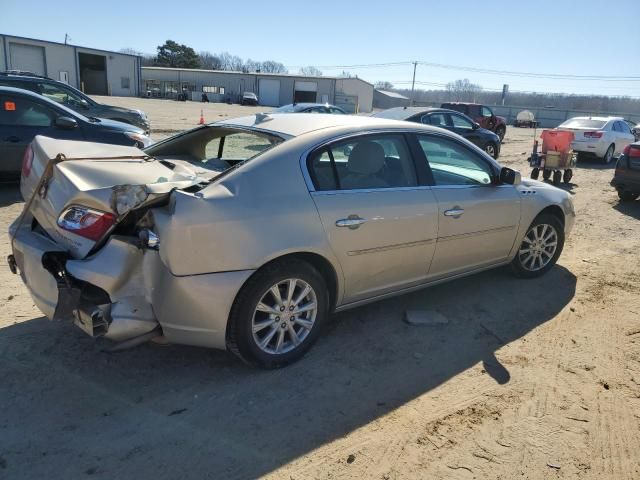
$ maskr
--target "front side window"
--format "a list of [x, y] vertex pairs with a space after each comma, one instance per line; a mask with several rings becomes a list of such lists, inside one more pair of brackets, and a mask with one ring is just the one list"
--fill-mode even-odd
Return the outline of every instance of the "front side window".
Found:
[[482, 106], [481, 108], [482, 116], [485, 117], [492, 117], [493, 115], [493, 113], [491, 109], [485, 106]]
[[490, 185], [493, 172], [491, 166], [484, 160], [476, 154], [453, 140], [440, 137], [418, 136], [419, 143], [426, 157], [434, 179], [436, 186], [466, 186]]
[[55, 112], [49, 108], [31, 100], [20, 97], [0, 96], [0, 125], [6, 125], [22, 127], [48, 127], [52, 125], [56, 116]]
[[67, 106], [73, 108], [85, 106], [87, 105], [87, 101], [70, 89], [61, 87], [55, 84], [42, 83], [38, 85], [39, 93], [44, 96], [56, 102]]
[[309, 172], [315, 186], [316, 190], [349, 190], [412, 187], [417, 185], [417, 177], [414, 164], [403, 136], [399, 135], [370, 135], [337, 142], [311, 155], [308, 164]]
[[473, 124], [467, 119], [459, 115], [451, 115], [452, 122], [454, 127], [459, 129], [472, 130], [473, 130]]

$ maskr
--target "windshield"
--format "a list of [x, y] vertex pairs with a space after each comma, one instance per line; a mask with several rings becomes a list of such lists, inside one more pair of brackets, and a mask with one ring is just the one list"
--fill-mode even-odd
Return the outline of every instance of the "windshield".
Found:
[[602, 120], [586, 119], [582, 118], [574, 118], [566, 121], [560, 125], [560, 127], [571, 128], [579, 128], [600, 129], [604, 127], [607, 122]]

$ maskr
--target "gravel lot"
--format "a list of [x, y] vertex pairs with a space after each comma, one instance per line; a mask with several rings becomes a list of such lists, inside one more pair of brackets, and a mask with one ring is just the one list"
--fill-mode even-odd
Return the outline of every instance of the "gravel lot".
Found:
[[[0, 270], [0, 478], [15, 479], [129, 479], [342, 478], [353, 479], [640, 479], [640, 210], [640, 201], [621, 205], [609, 184], [613, 169], [593, 162], [580, 163], [570, 188], [579, 218], [558, 265], [546, 277], [529, 281], [517, 280], [504, 268], [335, 315], [327, 331], [307, 357], [289, 368], [267, 372], [248, 369], [228, 353], [187, 347], [146, 345], [114, 355], [101, 352], [100, 345], [71, 325], [49, 322], [36, 310], [25, 288], [4, 264]], [[123, 98], [102, 98], [105, 102], [145, 109], [150, 116], [155, 139], [196, 124], [202, 107], [207, 122], [264, 108]], [[509, 128], [500, 161], [529, 174], [526, 158], [533, 138], [533, 130]], [[0, 186], [0, 250], [3, 260], [10, 251], [6, 228], [23, 207], [15, 185]], [[401, 320], [406, 309], [436, 308], [450, 323], [431, 327], [409, 326]]]

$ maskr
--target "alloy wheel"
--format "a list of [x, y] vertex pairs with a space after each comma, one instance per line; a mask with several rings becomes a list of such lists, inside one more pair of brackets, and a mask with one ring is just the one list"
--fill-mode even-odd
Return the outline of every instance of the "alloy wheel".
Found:
[[491, 156], [493, 158], [495, 158], [495, 146], [492, 144], [490, 143], [485, 146], [485, 152]]
[[554, 226], [547, 224], [538, 224], [531, 228], [525, 236], [518, 252], [519, 261], [523, 268], [529, 271], [537, 271], [543, 269], [553, 258], [556, 252], [558, 245], [558, 234]]
[[278, 282], [269, 288], [262, 296], [255, 309], [252, 320], [252, 332], [255, 343], [262, 351], [271, 354], [282, 354], [292, 351], [305, 340], [313, 328], [318, 310], [317, 296], [311, 285], [300, 279], [290, 278]]
[[614, 152], [614, 148], [612, 144], [607, 150], [605, 154], [604, 161], [608, 165], [611, 161], [613, 157]]

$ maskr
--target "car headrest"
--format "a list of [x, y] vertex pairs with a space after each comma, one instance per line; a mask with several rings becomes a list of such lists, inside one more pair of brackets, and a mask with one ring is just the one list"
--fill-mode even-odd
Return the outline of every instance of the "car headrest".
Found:
[[349, 156], [347, 168], [350, 172], [364, 175], [377, 173], [385, 166], [385, 155], [384, 150], [380, 144], [372, 141], [361, 141], [354, 147]]

